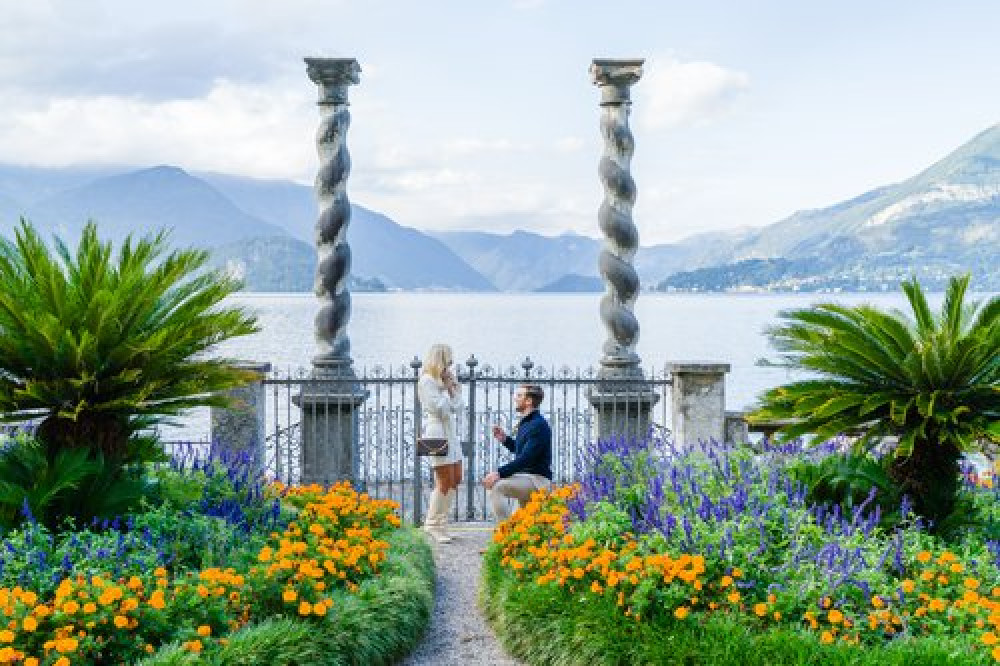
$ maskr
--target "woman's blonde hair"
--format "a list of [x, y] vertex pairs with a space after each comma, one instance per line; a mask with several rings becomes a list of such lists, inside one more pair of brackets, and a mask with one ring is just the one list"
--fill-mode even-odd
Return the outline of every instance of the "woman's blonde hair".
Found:
[[423, 372], [433, 377], [438, 380], [441, 380], [443, 371], [453, 362], [453, 353], [451, 347], [446, 344], [433, 344], [427, 353], [423, 361]]

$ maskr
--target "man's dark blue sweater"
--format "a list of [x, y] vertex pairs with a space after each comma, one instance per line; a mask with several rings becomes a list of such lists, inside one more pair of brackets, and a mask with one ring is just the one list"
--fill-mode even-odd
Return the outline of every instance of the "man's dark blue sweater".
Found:
[[516, 437], [507, 436], [502, 443], [509, 450], [515, 454], [515, 459], [498, 468], [499, 478], [507, 478], [516, 473], [526, 473], [539, 475], [551, 480], [552, 476], [551, 465], [551, 430], [549, 424], [537, 409], [521, 418], [516, 431]]

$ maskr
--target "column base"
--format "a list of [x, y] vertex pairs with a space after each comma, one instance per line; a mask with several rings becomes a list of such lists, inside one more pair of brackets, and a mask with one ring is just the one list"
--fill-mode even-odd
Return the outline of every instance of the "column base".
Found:
[[598, 438], [605, 439], [616, 437], [635, 438], [644, 438], [650, 436], [651, 415], [652, 409], [661, 397], [644, 385], [622, 381], [611, 383], [601, 383], [587, 390], [587, 398], [597, 413], [598, 425]]
[[315, 372], [312, 380], [305, 380], [301, 386], [301, 393], [291, 399], [301, 410], [300, 483], [305, 484], [318, 484], [326, 486], [346, 479], [356, 486], [360, 477], [359, 462], [359, 412], [369, 393], [362, 388], [348, 363], [346, 368], [340, 367], [336, 373]]

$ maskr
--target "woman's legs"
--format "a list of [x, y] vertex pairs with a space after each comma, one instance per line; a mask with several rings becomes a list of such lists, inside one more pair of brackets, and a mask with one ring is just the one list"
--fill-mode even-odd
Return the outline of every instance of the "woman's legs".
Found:
[[435, 483], [430, 496], [426, 517], [424, 523], [424, 528], [438, 543], [446, 543], [452, 540], [446, 529], [448, 522], [448, 511], [449, 507], [451, 471], [449, 464], [433, 468]]

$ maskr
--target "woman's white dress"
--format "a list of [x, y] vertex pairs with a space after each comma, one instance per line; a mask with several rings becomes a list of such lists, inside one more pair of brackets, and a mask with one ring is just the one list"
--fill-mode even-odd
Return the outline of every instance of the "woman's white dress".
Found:
[[447, 456], [427, 456], [432, 467], [455, 462], [462, 459], [461, 445], [456, 430], [456, 421], [455, 416], [463, 407], [460, 393], [454, 397], [450, 396], [443, 383], [428, 374], [422, 374], [418, 382], [417, 390], [422, 412], [422, 437], [446, 438], [449, 443]]

